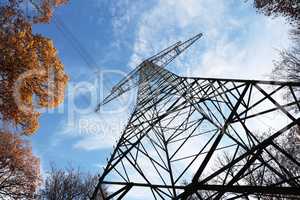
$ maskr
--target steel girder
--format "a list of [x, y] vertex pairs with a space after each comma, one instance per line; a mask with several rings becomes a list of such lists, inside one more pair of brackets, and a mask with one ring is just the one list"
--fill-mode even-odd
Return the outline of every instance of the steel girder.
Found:
[[[155, 64], [149, 62], [139, 69], [138, 80], [138, 94], [136, 106], [100, 178], [92, 200], [101, 193], [101, 186], [106, 185], [110, 191], [110, 195], [105, 199], [133, 199], [133, 195], [138, 198], [140, 193], [147, 194], [149, 199], [244, 199], [266, 197], [278, 197], [295, 198], [300, 197], [300, 158], [290, 153], [283, 142], [284, 136], [300, 122], [300, 118], [293, 110], [299, 111], [300, 103], [296, 97], [300, 87], [300, 83], [230, 79], [197, 78], [181, 77]], [[287, 92], [293, 94], [288, 98], [281, 98]]]

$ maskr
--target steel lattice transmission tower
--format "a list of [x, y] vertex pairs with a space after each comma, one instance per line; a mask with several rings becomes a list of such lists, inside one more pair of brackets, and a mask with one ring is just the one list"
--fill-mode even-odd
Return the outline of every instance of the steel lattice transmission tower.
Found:
[[[203, 35], [199, 34], [185, 42], [179, 42], [143, 62], [131, 73], [112, 89], [111, 93], [98, 108], [116, 98], [134, 87], [138, 87], [137, 103], [125, 129], [120, 138], [100, 178], [92, 199], [102, 195], [102, 185], [106, 185], [111, 191], [107, 199], [132, 199], [134, 195], [139, 200], [139, 194], [147, 195], [147, 199], [248, 199], [252, 197], [275, 197], [300, 198], [300, 159], [286, 150], [285, 146], [289, 145], [282, 141], [283, 136], [300, 123], [300, 118], [289, 108], [300, 109], [299, 101], [296, 97], [296, 93], [300, 88], [300, 83], [267, 81], [181, 77], [163, 68]], [[266, 130], [259, 127], [267, 122], [267, 118], [273, 126]], [[283, 100], [282, 95], [288, 91], [292, 96]]]

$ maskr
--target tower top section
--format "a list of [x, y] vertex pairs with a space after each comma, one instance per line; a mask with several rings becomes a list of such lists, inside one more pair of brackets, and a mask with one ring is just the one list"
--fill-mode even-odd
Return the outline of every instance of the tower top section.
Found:
[[100, 107], [106, 104], [116, 98], [120, 96], [131, 89], [137, 86], [139, 81], [140, 69], [146, 65], [146, 63], [151, 64], [151, 63], [157, 65], [161, 67], [165, 67], [166, 66], [171, 62], [178, 56], [187, 49], [199, 39], [204, 35], [200, 33], [193, 37], [183, 42], [179, 41], [151, 57], [143, 61], [132, 71], [118, 83], [114, 86], [113, 86], [111, 91], [109, 95], [100, 103], [97, 105], [96, 112], [100, 111]]

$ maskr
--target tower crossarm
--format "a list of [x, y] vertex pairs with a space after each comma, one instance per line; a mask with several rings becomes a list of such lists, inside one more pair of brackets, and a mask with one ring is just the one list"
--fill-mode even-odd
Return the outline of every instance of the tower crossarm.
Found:
[[165, 67], [184, 51], [188, 48], [199, 39], [204, 35], [200, 33], [184, 42], [179, 41], [174, 44], [163, 50], [157, 54], [145, 60], [140, 64], [132, 71], [118, 83], [114, 86], [112, 88], [109, 95], [99, 104], [97, 105], [96, 112], [99, 111], [100, 107], [108, 103], [114, 99], [120, 96], [126, 92], [137, 86], [139, 83], [139, 77], [141, 68], [147, 66], [145, 65], [150, 64], [152, 63], [162, 67]]
[[102, 106], [108, 103], [114, 99], [120, 96], [138, 85], [139, 77], [139, 72], [142, 67], [145, 66], [146, 62], [147, 61], [143, 61], [141, 64], [132, 71], [125, 77], [115, 85], [112, 88], [108, 96], [105, 97], [103, 101], [99, 104], [97, 105], [96, 112], [98, 112], [101, 106]]
[[148, 60], [153, 63], [162, 67], [166, 66], [171, 62], [179, 55], [188, 48], [199, 39], [204, 35], [201, 33], [198, 34], [184, 42], [179, 41], [179, 42], [176, 43], [165, 49], [159, 53], [147, 59]]

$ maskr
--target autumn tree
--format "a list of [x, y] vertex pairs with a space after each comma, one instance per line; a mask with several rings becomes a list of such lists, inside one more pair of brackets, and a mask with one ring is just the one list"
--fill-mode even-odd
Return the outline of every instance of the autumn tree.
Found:
[[66, 2], [66, 0], [41, 0], [37, 1], [29, 0], [8, 0], [0, 3], [0, 82], [1, 86], [0, 91], [0, 115], [3, 126], [7, 126], [25, 134], [31, 134], [35, 132], [38, 127], [38, 119], [40, 115], [38, 108], [50, 108], [58, 106], [63, 100], [64, 96], [64, 89], [68, 79], [64, 71], [64, 67], [58, 57], [57, 52], [51, 40], [41, 35], [32, 32], [32, 25], [39, 23], [48, 23], [52, 17], [53, 8]]
[[[275, 66], [272, 73], [275, 80], [296, 81], [300, 82], [300, 4], [299, 0], [254, 0], [254, 5], [257, 10], [262, 13], [268, 16], [278, 17], [279, 16], [285, 17], [286, 21], [290, 23], [292, 27], [290, 31], [290, 36], [293, 43], [289, 49], [280, 51], [281, 56], [280, 60], [275, 61]], [[288, 91], [285, 98], [300, 99], [300, 90], [294, 89], [294, 95], [292, 92]], [[296, 112], [299, 112], [299, 108], [295, 106], [291, 108]]]
[[290, 33], [291, 38], [293, 41], [293, 45], [290, 49], [281, 51], [281, 60], [275, 62], [275, 69], [273, 70], [274, 78], [277, 79], [282, 79], [292, 81], [300, 81], [300, 5], [299, 0], [254, 0], [254, 5], [257, 10], [262, 13], [266, 15], [275, 17], [280, 16], [284, 17], [292, 26]]
[[39, 163], [39, 159], [33, 155], [31, 147], [29, 143], [23, 139], [18, 135], [4, 132], [0, 132], [0, 199], [11, 200], [19, 200], [23, 199], [29, 200], [34, 198], [35, 193], [41, 182], [40, 173]]
[[[278, 177], [270, 170], [265, 170], [265, 167], [261, 167], [260, 168], [258, 164], [251, 166], [247, 172], [247, 176], [242, 176], [241, 181], [247, 185], [255, 186], [262, 181], [265, 185], [272, 185], [275, 183], [279, 183], [283, 180]], [[299, 152], [300, 150], [299, 142], [295, 139], [300, 131], [299, 127], [296, 126], [291, 129], [285, 134], [281, 136], [280, 140], [273, 142], [278, 146], [290, 155], [299, 162], [300, 158]], [[288, 170], [288, 171], [279, 168], [272, 165], [273, 168], [279, 171], [283, 171], [285, 175], [289, 178], [289, 176], [296, 177], [300, 177], [300, 168], [296, 165], [289, 159], [283, 154], [275, 148], [268, 148], [268, 154], [270, 154], [276, 159], [278, 164]], [[280, 200], [293, 199], [293, 196], [288, 197], [285, 195], [267, 195], [253, 194], [257, 199], [266, 200]], [[225, 166], [231, 162], [232, 158], [227, 154], [224, 154], [218, 158], [217, 166], [221, 167]], [[234, 167], [230, 168], [228, 177], [234, 177], [237, 171]], [[265, 155], [261, 157], [265, 161], [269, 159], [266, 153]], [[262, 141], [263, 136], [257, 135], [258, 140]], [[217, 183], [222, 183], [223, 179], [221, 176]], [[246, 161], [243, 162], [245, 163], [241, 163], [242, 166], [246, 165]], [[265, 133], [262, 135], [270, 135], [270, 133]]]
[[[283, 148], [287, 153], [291, 155], [299, 162], [300, 160], [300, 156], [299, 151], [300, 153], [300, 140], [299, 135], [300, 137], [300, 130], [299, 126], [295, 126], [295, 127], [291, 129], [285, 137], [283, 137], [282, 143], [284, 147]], [[281, 154], [277, 154], [276, 156], [277, 156], [280, 163], [282, 163], [282, 165], [289, 169], [294, 176], [300, 176], [300, 171], [299, 167], [295, 166], [291, 160], [286, 159], [286, 157]]]
[[[71, 166], [65, 169], [60, 169], [52, 165], [47, 177], [45, 181], [45, 185], [40, 191], [38, 196], [40, 200], [84, 200], [89, 199], [94, 191], [96, 185], [98, 181], [99, 177], [88, 173], [81, 172], [80, 169], [76, 169]], [[102, 187], [106, 195], [107, 195], [106, 187]], [[98, 196], [97, 200], [101, 200], [104, 199], [100, 196]]]
[[300, 17], [300, 9], [299, 0], [254, 0], [254, 4], [255, 6], [258, 10], [266, 15], [271, 16], [282, 16], [286, 17], [295, 22], [298, 23], [297, 21], [299, 21]]

